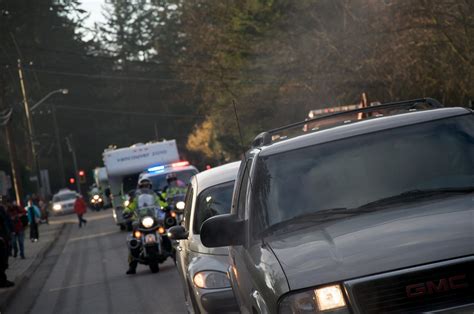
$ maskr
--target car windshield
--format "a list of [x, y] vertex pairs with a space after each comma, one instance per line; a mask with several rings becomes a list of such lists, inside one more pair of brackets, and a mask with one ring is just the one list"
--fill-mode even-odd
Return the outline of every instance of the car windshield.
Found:
[[[158, 174], [160, 175], [155, 175], [148, 177], [151, 181], [152, 182], [153, 190], [158, 191], [163, 191], [163, 190], [168, 184], [166, 178], [168, 174]], [[197, 171], [192, 169], [188, 170], [186, 170], [174, 172], [175, 175], [178, 180], [178, 184], [183, 185], [183, 187], [185, 187], [189, 184], [191, 177], [197, 173]]]
[[194, 218], [194, 222], [193, 226], [194, 234], [199, 234], [202, 223], [209, 218], [216, 215], [225, 214], [229, 213], [231, 208], [232, 196], [234, 185], [234, 181], [230, 181], [232, 182], [223, 183], [209, 188], [200, 193], [198, 197], [197, 202]]
[[353, 209], [389, 197], [398, 195], [407, 191], [469, 187], [474, 185], [474, 122], [473, 115], [469, 115], [398, 128], [313, 146], [274, 155], [260, 157], [257, 162], [254, 183], [254, 194], [252, 208], [258, 208], [257, 215], [258, 226], [264, 230], [274, 225], [300, 216], [304, 216], [320, 211], [338, 212], [330, 209]]
[[72, 200], [77, 198], [75, 197], [77, 197], [75, 193], [65, 193], [63, 194], [59, 194], [54, 196], [53, 198], [53, 202], [58, 202]]

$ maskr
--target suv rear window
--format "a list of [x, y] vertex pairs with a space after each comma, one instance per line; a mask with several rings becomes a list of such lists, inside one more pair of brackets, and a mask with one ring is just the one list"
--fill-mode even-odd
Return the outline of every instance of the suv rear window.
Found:
[[255, 190], [252, 208], [258, 208], [257, 219], [261, 228], [266, 228], [281, 222], [318, 211], [336, 208], [356, 208], [365, 204], [413, 190], [470, 187], [474, 186], [474, 115], [467, 115], [377, 132], [259, 158], [256, 167]]
[[216, 215], [225, 214], [229, 213], [231, 208], [232, 196], [234, 185], [234, 181], [221, 184], [209, 188], [201, 192], [198, 197], [194, 217], [193, 230], [194, 234], [199, 234], [202, 223], [209, 218]]

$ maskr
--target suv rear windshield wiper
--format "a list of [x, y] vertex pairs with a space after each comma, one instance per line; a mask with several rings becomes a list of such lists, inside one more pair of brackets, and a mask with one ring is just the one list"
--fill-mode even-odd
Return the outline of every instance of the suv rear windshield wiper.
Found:
[[435, 196], [445, 194], [461, 194], [470, 193], [474, 192], [474, 186], [470, 186], [466, 187], [452, 187], [432, 189], [416, 189], [404, 192], [397, 195], [392, 196], [380, 199], [363, 205], [358, 207], [357, 209], [365, 209], [379, 206], [388, 205], [401, 202], [408, 201], [412, 201], [421, 198]]

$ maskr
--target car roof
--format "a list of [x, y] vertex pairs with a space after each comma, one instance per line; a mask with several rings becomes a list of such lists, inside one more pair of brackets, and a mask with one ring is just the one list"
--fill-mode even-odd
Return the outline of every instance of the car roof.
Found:
[[159, 172], [142, 172], [139, 176], [139, 180], [143, 179], [144, 178], [150, 178], [150, 177], [166, 175], [170, 173], [175, 173], [183, 171], [193, 170], [197, 172], [198, 172], [197, 168], [191, 165], [188, 165], [188, 166], [176, 168], [166, 168], [163, 170]]
[[55, 194], [54, 195], [54, 196], [58, 195], [67, 194], [73, 194], [71, 193], [77, 194], [77, 192], [66, 188], [62, 189], [61, 189]]
[[380, 117], [343, 125], [324, 130], [309, 133], [270, 144], [270, 145], [260, 147], [260, 156], [266, 156], [314, 145], [356, 136], [399, 127], [452, 117], [469, 114], [472, 114], [472, 111], [466, 108], [457, 107], [453, 108], [444, 108], [421, 111], [412, 112], [389, 116]]
[[196, 193], [198, 194], [209, 187], [217, 185], [223, 183], [232, 181], [236, 179], [237, 175], [240, 165], [241, 161], [237, 161], [213, 168], [209, 170], [204, 171], [195, 175], [193, 180], [197, 183], [197, 189]]

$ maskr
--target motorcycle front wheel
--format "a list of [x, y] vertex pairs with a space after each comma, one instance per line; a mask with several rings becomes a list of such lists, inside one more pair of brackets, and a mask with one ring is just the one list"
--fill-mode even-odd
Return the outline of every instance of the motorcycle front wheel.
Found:
[[150, 270], [152, 273], [156, 273], [159, 272], [159, 264], [156, 262], [152, 263], [150, 263], [149, 266]]

